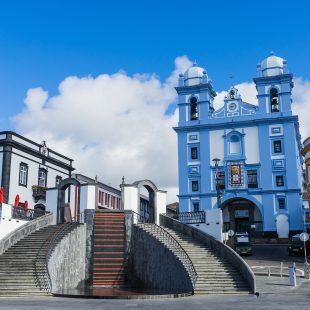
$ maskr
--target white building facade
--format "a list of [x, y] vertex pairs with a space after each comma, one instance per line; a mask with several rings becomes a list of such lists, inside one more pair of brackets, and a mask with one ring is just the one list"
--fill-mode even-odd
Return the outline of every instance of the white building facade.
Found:
[[59, 153], [54, 151], [47, 147], [45, 142], [39, 144], [14, 132], [8, 131], [0, 132], [0, 174], [1, 186], [4, 190], [4, 203], [14, 205], [16, 196], [19, 195], [21, 205], [27, 200], [30, 209], [37, 207], [44, 210], [46, 195], [46, 189], [57, 186], [63, 179], [70, 177], [74, 169], [72, 166], [73, 160]]

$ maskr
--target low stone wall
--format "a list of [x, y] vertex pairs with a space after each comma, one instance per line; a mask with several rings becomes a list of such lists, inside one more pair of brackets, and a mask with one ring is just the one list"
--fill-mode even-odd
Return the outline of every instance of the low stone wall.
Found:
[[189, 276], [185, 268], [179, 259], [166, 247], [154, 237], [145, 231], [136, 226], [132, 226], [130, 258], [131, 278], [137, 280], [133, 283], [138, 287], [140, 286], [144, 288], [151, 289], [164, 290], [168, 292], [188, 293], [193, 292], [192, 284]]
[[80, 287], [84, 285], [85, 275], [86, 253], [86, 224], [80, 224], [67, 235], [61, 239], [61, 241], [57, 244], [48, 260], [48, 269], [52, 286], [51, 291], [52, 293], [61, 292], [65, 290]]
[[236, 252], [226, 245], [220, 242], [211, 236], [203, 232], [198, 229], [182, 223], [176, 220], [166, 216], [160, 214], [160, 225], [165, 227], [170, 228], [183, 234], [189, 236], [194, 239], [214, 250], [217, 255], [225, 258], [237, 269], [247, 282], [253, 293], [256, 292], [255, 276], [252, 270], [247, 264]]
[[0, 255], [4, 253], [7, 249], [26, 236], [34, 232], [35, 231], [47, 226], [51, 224], [53, 219], [53, 214], [48, 214], [43, 216], [42, 216], [28, 222], [22, 226], [13, 231], [2, 239], [0, 242]]

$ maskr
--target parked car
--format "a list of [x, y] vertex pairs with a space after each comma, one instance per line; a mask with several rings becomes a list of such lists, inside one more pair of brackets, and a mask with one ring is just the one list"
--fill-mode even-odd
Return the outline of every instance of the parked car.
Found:
[[[304, 242], [300, 240], [300, 234], [296, 234], [291, 238], [288, 247], [288, 251], [290, 257], [292, 254], [305, 256], [304, 255]], [[309, 239], [306, 243], [306, 252], [307, 256], [310, 255], [310, 244]]]
[[247, 232], [241, 233], [243, 232], [240, 232], [235, 234], [235, 251], [240, 255], [252, 255], [252, 247], [249, 236]]

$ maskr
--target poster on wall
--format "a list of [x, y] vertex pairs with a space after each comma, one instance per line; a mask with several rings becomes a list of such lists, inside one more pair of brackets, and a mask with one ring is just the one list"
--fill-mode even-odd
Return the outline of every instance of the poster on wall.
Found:
[[239, 164], [233, 164], [235, 165], [231, 165], [231, 185], [241, 185], [241, 165]]

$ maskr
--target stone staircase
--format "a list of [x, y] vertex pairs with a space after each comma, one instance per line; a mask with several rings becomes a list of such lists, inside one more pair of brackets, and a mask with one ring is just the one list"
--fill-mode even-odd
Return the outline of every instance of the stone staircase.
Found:
[[114, 212], [109, 211], [105, 212], [96, 212], [94, 218], [94, 227], [93, 269], [92, 278], [93, 276], [93, 287], [121, 287], [125, 286], [125, 270], [124, 266], [125, 260], [125, 218], [123, 212]]
[[[250, 294], [250, 288], [237, 270], [227, 261], [223, 258], [218, 256], [210, 249], [194, 240], [190, 237], [179, 233], [173, 230], [166, 228], [164, 228], [166, 232], [175, 238], [189, 256], [193, 264], [198, 276], [195, 285], [194, 294]], [[169, 245], [169, 241], [161, 235], [156, 233], [156, 231], [151, 226], [152, 224], [137, 224], [140, 228], [151, 234], [164, 244], [172, 251], [174, 252], [173, 248]]]
[[46, 256], [48, 249], [48, 242], [60, 229], [60, 225], [51, 225], [36, 231], [26, 236], [0, 255], [0, 296], [12, 296], [35, 295], [47, 295], [49, 294], [46, 280], [42, 281], [46, 278]]

